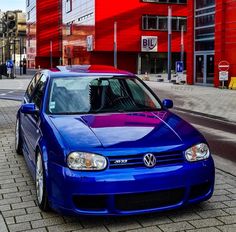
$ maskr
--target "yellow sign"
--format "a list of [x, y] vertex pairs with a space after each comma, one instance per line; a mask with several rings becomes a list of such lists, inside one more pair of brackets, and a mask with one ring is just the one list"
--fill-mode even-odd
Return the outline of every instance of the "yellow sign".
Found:
[[231, 77], [231, 80], [229, 85], [229, 89], [236, 90], [236, 77]]

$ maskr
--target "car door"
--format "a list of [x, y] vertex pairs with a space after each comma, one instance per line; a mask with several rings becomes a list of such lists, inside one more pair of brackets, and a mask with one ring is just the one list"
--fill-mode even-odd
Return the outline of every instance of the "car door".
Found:
[[44, 94], [44, 90], [46, 82], [47, 79], [45, 75], [41, 75], [36, 85], [32, 95], [29, 100], [30, 103], [34, 103], [36, 106], [36, 108], [39, 112], [39, 114], [35, 115], [27, 114], [24, 115], [24, 126], [25, 136], [27, 140], [28, 156], [29, 160], [30, 160], [32, 165], [36, 164], [35, 163], [35, 152], [38, 141], [41, 135], [40, 124], [41, 123], [40, 119], [40, 109], [41, 111], [42, 102]]
[[[21, 113], [20, 115], [21, 129], [23, 144], [23, 148], [24, 152], [27, 156], [28, 158], [30, 151], [30, 140], [29, 142], [30, 137], [28, 133], [30, 130], [30, 126], [29, 122], [28, 115]], [[32, 100], [33, 92], [34, 94], [38, 82], [41, 76], [41, 73], [36, 73], [30, 82], [28, 86], [24, 97], [23, 104], [30, 103], [31, 98]]]

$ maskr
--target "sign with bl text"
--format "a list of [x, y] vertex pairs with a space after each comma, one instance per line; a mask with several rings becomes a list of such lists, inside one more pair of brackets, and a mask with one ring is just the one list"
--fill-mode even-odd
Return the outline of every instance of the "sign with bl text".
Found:
[[141, 51], [144, 52], [157, 52], [158, 50], [158, 37], [156, 36], [142, 36], [141, 41]]

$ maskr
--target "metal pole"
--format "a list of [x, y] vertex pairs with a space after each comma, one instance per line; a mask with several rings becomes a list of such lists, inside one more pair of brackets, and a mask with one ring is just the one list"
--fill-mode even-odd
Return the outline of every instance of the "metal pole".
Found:
[[15, 37], [13, 40], [13, 46], [14, 60], [14, 64], [15, 66], [16, 58], [16, 52], [15, 41]]
[[3, 32], [3, 47], [2, 52], [3, 54], [2, 58], [3, 56], [2, 63], [5, 63], [5, 36]]
[[184, 59], [184, 25], [182, 25], [181, 28], [181, 60], [183, 63]]
[[20, 37], [19, 41], [20, 49], [20, 75], [22, 75], [22, 64], [23, 66], [22, 61], [22, 42]]
[[172, 9], [170, 5], [168, 8], [168, 79], [170, 82], [171, 78], [171, 43], [172, 37], [171, 39], [172, 29]]
[[115, 20], [114, 25], [114, 67], [117, 68], [117, 23]]
[[52, 52], [52, 39], [50, 42], [50, 66], [52, 69], [53, 65]]

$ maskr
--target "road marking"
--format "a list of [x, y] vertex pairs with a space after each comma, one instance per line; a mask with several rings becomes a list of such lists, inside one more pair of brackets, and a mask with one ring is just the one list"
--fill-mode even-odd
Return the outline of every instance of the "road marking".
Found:
[[2, 93], [1, 95], [0, 93], [1, 96], [5, 96], [6, 94], [7, 93]]
[[7, 93], [14, 93], [14, 91], [10, 91]]
[[201, 131], [218, 137], [220, 138], [216, 139], [217, 140], [225, 141], [234, 142], [236, 141], [236, 134], [228, 132], [227, 132], [220, 130], [211, 128], [204, 126], [203, 126], [196, 124], [191, 124], [195, 127]]

